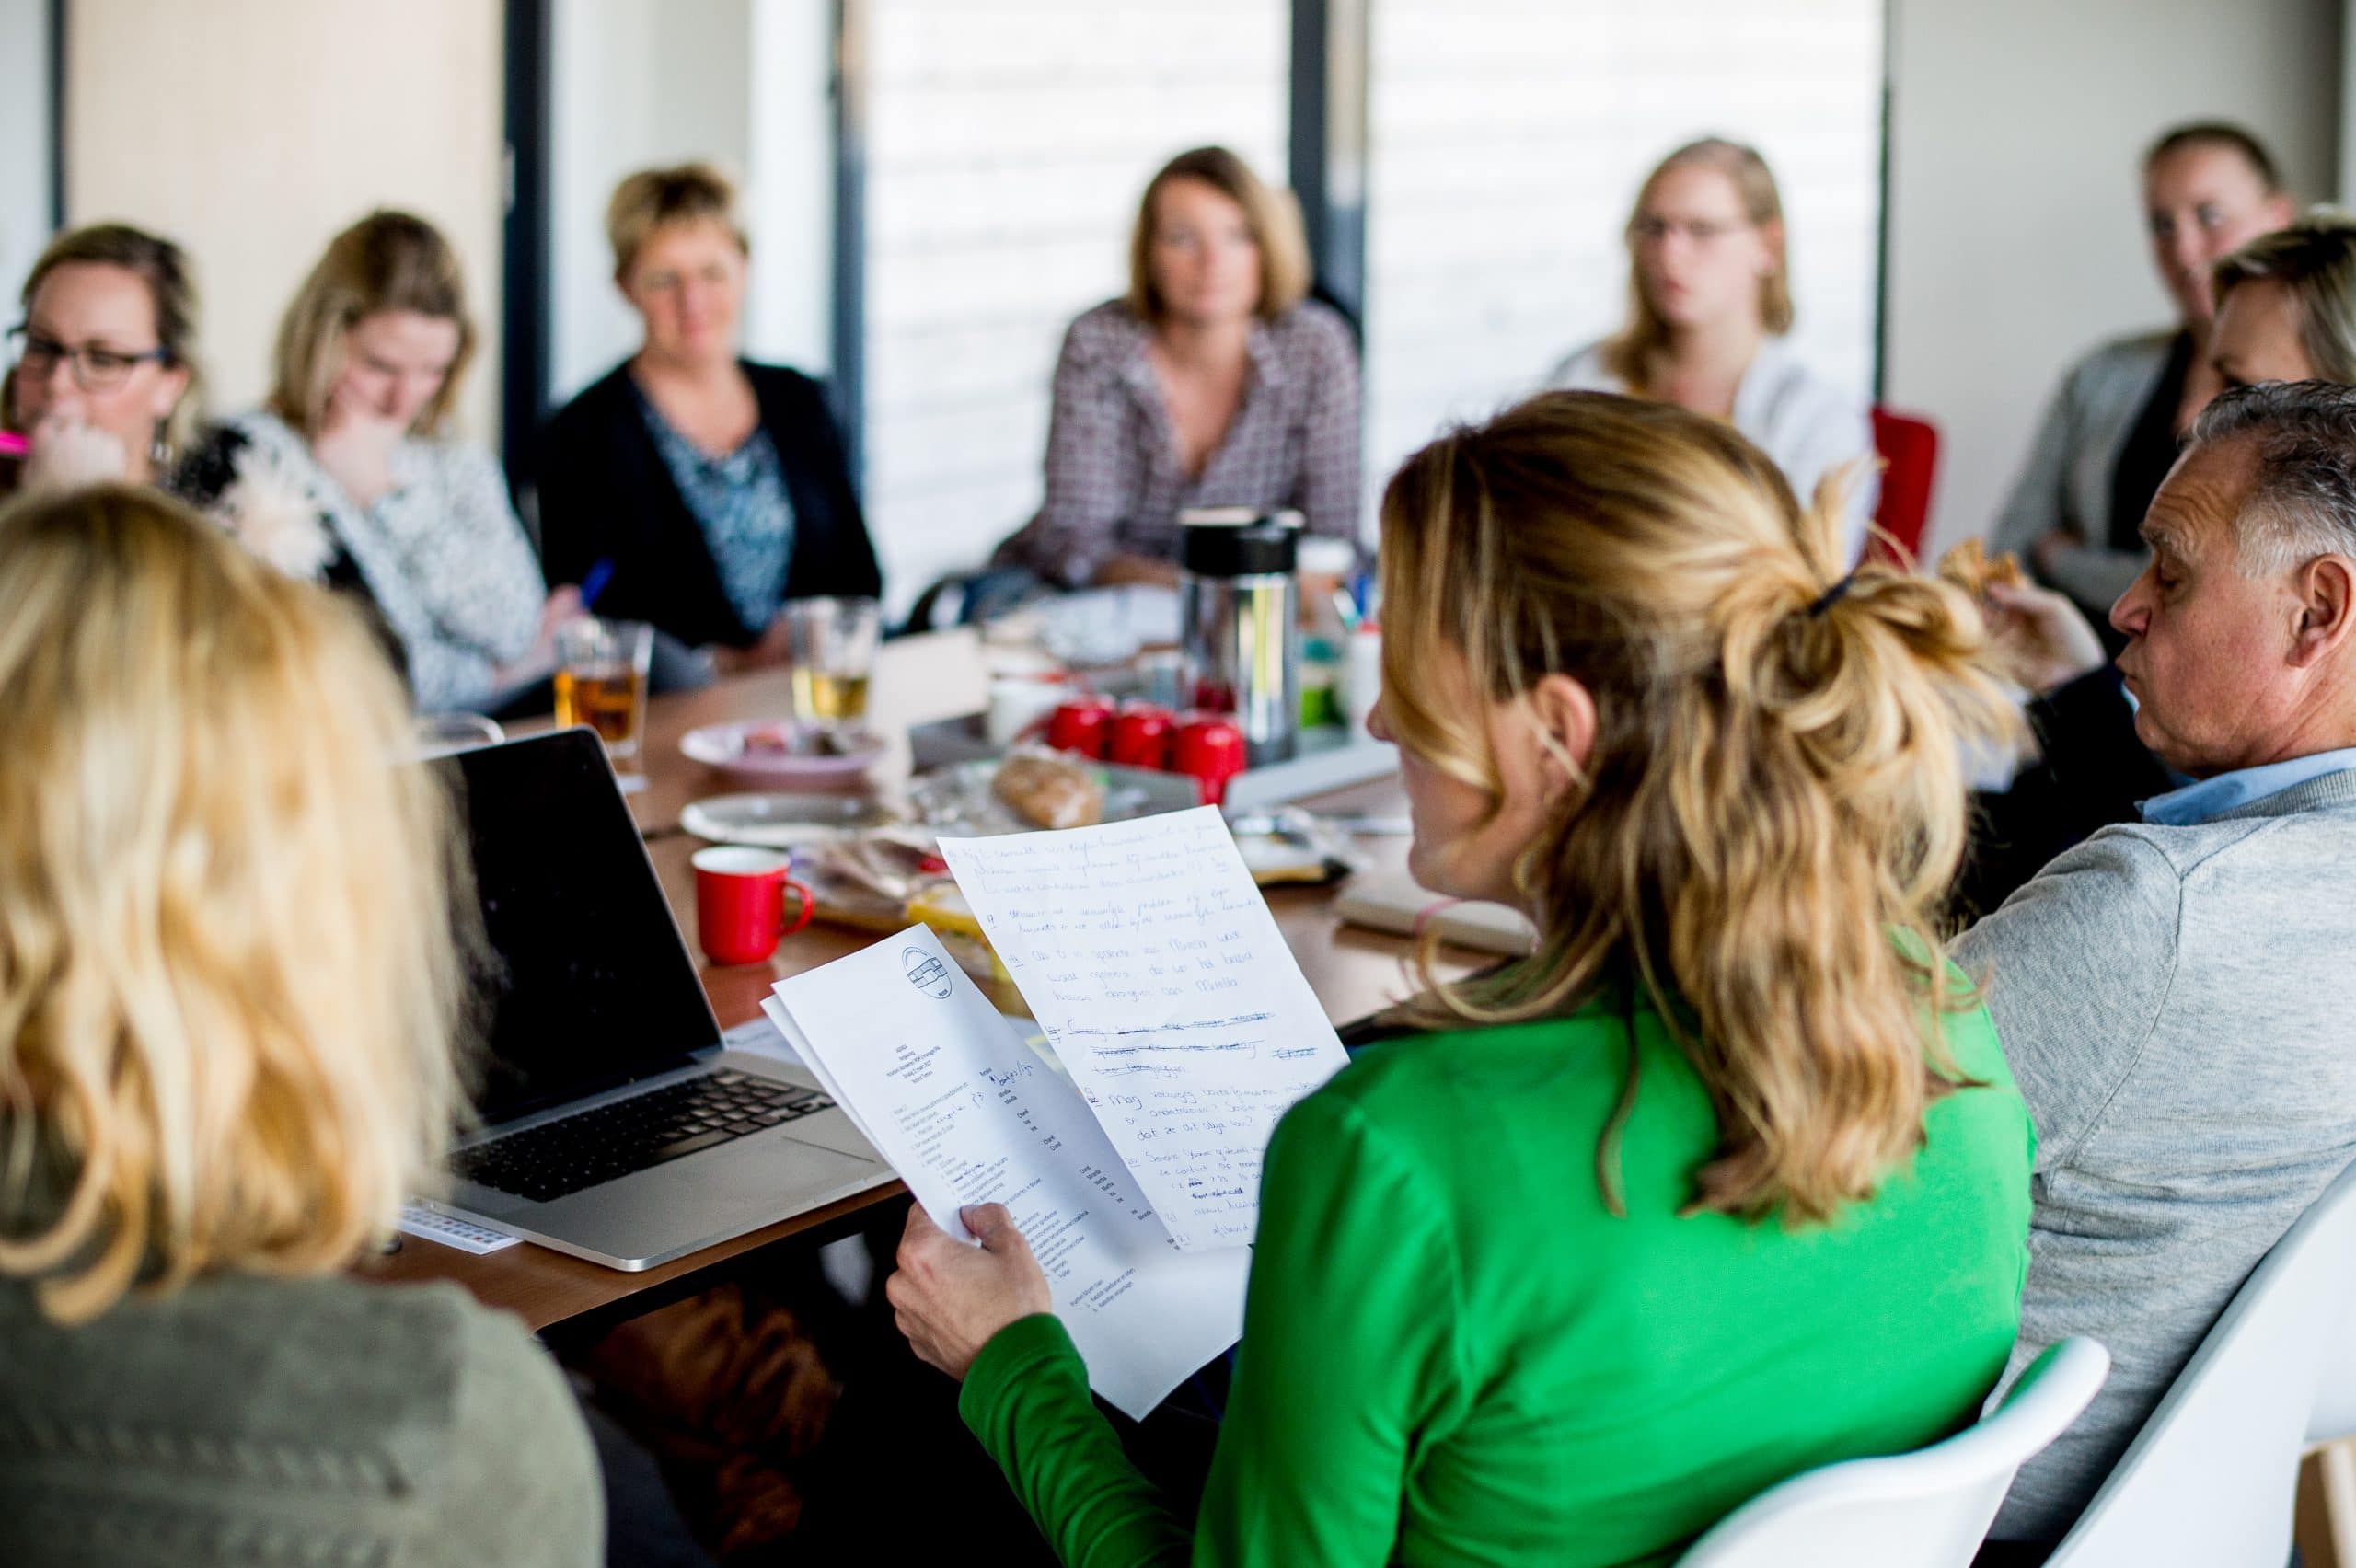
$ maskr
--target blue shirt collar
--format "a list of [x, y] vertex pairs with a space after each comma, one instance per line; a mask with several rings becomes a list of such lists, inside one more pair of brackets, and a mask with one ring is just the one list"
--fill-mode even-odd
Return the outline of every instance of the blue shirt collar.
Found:
[[2232, 811], [2322, 776], [2356, 767], [2356, 748], [2342, 748], [2221, 774], [2139, 802], [2144, 822], [2165, 825], [2192, 825], [2209, 822]]

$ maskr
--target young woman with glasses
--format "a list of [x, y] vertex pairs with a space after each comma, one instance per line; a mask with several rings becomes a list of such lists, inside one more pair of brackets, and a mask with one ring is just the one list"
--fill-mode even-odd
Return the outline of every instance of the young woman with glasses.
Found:
[[0, 490], [49, 489], [109, 478], [143, 485], [155, 482], [193, 424], [198, 377], [193, 359], [196, 306], [187, 258], [175, 243], [128, 225], [101, 224], [57, 235], [37, 260], [21, 293], [22, 318], [6, 333], [6, 378], [0, 386], [0, 425], [23, 439], [26, 451], [0, 455]]
[[1844, 561], [1857, 559], [1877, 490], [1869, 466], [1875, 451], [1866, 405], [1803, 365], [1782, 340], [1793, 324], [1784, 213], [1773, 175], [1755, 149], [1712, 137], [1676, 149], [1653, 169], [1642, 186], [1626, 230], [1631, 263], [1629, 319], [1620, 331], [1565, 358], [1546, 377], [1549, 387], [1618, 392], [1664, 401], [1729, 421], [1770, 455], [1805, 501], [1827, 476], [1853, 463], [1865, 464], [1850, 488], [1841, 539]]

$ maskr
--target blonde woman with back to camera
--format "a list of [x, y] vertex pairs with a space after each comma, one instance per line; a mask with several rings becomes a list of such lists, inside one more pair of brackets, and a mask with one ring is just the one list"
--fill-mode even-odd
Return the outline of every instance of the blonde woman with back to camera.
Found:
[[1945, 961], [1934, 917], [1964, 842], [1964, 743], [2007, 732], [2012, 709], [1980, 667], [1981, 625], [1957, 590], [1876, 567], [1843, 577], [1832, 497], [1804, 515], [1769, 459], [1726, 425], [1669, 406], [1598, 394], [1547, 394], [1435, 443], [1406, 462], [1383, 498], [1384, 690], [1371, 728], [1400, 744], [1418, 881], [1445, 894], [1516, 903], [1539, 928], [1536, 955], [1491, 978], [1437, 987], [1419, 1009], [1432, 1032], [1374, 1044], [1283, 1118], [1269, 1149], [1236, 1379], [1200, 1505], [1145, 1482], [1096, 1410], [1038, 1265], [1001, 1206], [966, 1212], [982, 1248], [962, 1246], [913, 1213], [888, 1294], [918, 1355], [964, 1380], [960, 1411], [1066, 1562], [1658, 1563], [1746, 1498], [1809, 1466], [1923, 1445], [1971, 1422], [2014, 1343], [2026, 1254], [2031, 1132], [1982, 1005]]
[[602, 1515], [593, 1450], [562, 1378], [517, 1321], [479, 1308], [455, 1287], [366, 1285], [345, 1271], [392, 1227], [407, 1193], [433, 1180], [460, 1096], [452, 1055], [464, 982], [450, 804], [424, 768], [398, 765], [410, 727], [399, 686], [359, 617], [327, 594], [262, 568], [195, 514], [154, 493], [108, 486], [0, 513], [0, 1503], [12, 1563], [227, 1564], [275, 1560], [577, 1565], [601, 1562]]
[[1787, 230], [1779, 190], [1766, 161], [1751, 147], [1713, 136], [1677, 148], [1654, 167], [1641, 188], [1626, 228], [1630, 270], [1628, 320], [1619, 332], [1566, 356], [1545, 378], [1549, 387], [1619, 392], [1659, 400], [1729, 421], [1776, 462], [1799, 495], [1811, 498], [1822, 483], [1855, 465], [1838, 536], [1842, 562], [1859, 558], [1878, 488], [1871, 468], [1876, 448], [1866, 405], [1805, 365], [1784, 340], [1796, 320], [1789, 275]]

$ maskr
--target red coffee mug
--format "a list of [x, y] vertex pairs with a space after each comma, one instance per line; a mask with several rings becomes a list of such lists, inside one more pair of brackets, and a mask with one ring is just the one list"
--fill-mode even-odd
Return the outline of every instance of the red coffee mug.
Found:
[[1123, 707], [1114, 723], [1109, 759], [1116, 765], [1159, 770], [1168, 767], [1171, 738], [1176, 722], [1169, 710], [1149, 704], [1134, 704]]
[[1215, 715], [1197, 713], [1188, 716], [1176, 732], [1171, 746], [1171, 768], [1195, 778], [1202, 804], [1221, 804], [1229, 781], [1246, 768], [1246, 742], [1241, 730], [1230, 721]]
[[1055, 709], [1048, 721], [1047, 744], [1054, 749], [1076, 753], [1100, 760], [1108, 755], [1115, 713], [1111, 705], [1099, 698], [1085, 697], [1063, 703]]
[[[690, 859], [695, 876], [699, 940], [706, 955], [716, 964], [730, 965], [760, 963], [770, 957], [782, 937], [801, 930], [812, 918], [815, 903], [808, 886], [790, 877], [791, 859], [783, 852], [749, 847], [718, 846], [700, 850]], [[785, 899], [789, 891], [798, 898], [798, 909], [789, 923]]]

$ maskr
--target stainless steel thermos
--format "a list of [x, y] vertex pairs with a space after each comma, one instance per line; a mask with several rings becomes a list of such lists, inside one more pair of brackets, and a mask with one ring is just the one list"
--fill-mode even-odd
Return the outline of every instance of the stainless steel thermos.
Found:
[[1298, 512], [1264, 513], [1244, 507], [1184, 511], [1180, 515], [1181, 640], [1191, 702], [1198, 709], [1230, 714], [1245, 737], [1247, 760], [1253, 767], [1292, 756], [1299, 715], [1299, 638], [1296, 556], [1301, 519]]

